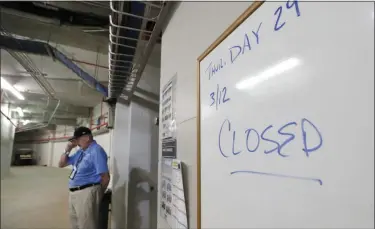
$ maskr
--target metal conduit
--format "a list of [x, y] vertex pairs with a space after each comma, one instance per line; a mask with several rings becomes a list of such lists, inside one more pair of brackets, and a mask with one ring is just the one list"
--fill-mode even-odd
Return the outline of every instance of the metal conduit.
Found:
[[[109, 19], [110, 25], [116, 28], [125, 29], [135, 31], [147, 33], [153, 33], [150, 31], [144, 30], [131, 27], [124, 26], [118, 25], [112, 22], [112, 17], [113, 16], [109, 15]], [[119, 37], [122, 38], [126, 39], [126, 37]]]
[[55, 92], [51, 85], [49, 83], [44, 77], [42, 72], [40, 70], [33, 66], [34, 64], [31, 60], [26, 54], [12, 51], [11, 50], [7, 50], [8, 53], [23, 66], [28, 73], [29, 73], [42, 89], [45, 93], [48, 96], [54, 99], [56, 99]]
[[109, 40], [111, 44], [113, 44], [127, 48], [134, 49], [136, 49], [136, 47], [127, 45], [120, 44], [116, 42], [113, 41], [111, 37], [111, 35], [109, 35]]
[[47, 122], [48, 123], [38, 123], [33, 126], [25, 128], [19, 129], [16, 131], [16, 133], [23, 132], [31, 130], [40, 129], [46, 127], [50, 124], [58, 109], [60, 105], [60, 100], [58, 100], [58, 102], [53, 112], [50, 116]]
[[[41, 70], [39, 70], [33, 62], [26, 54], [6, 49], [6, 50], [14, 59], [18, 61], [33, 78], [38, 84], [45, 93], [45, 94], [54, 99], [56, 99], [54, 90], [47, 80], [44, 76]], [[16, 38], [15, 36], [7, 31], [1, 26], [0, 28], [2, 33], [7, 36], [9, 37]], [[20, 42], [18, 44], [21, 46]]]
[[[110, 1], [110, 7], [112, 11], [113, 12], [122, 16], [123, 15], [132, 17], [144, 20], [152, 21], [156, 21], [158, 16], [153, 18], [149, 18], [133, 14], [124, 12], [114, 9], [113, 5], [113, 1], [111, 0]], [[152, 5], [141, 1], [138, 2], [141, 2], [147, 6], [155, 6], [153, 3]], [[160, 8], [162, 8], [161, 6]]]
[[109, 27], [109, 33], [110, 37], [115, 37], [117, 40], [117, 38], [120, 39], [132, 40], [133, 41], [138, 41], [138, 39], [134, 38], [126, 37], [118, 36], [112, 33], [112, 27]]
[[[49, 83], [40, 69], [39, 70], [29, 56], [24, 53], [12, 51], [6, 49], [7, 52], [29, 73], [38, 84], [48, 97], [46, 111], [52, 98], [52, 100], [57, 100], [54, 89], [52, 87]], [[59, 99], [55, 108], [49, 118], [47, 123], [37, 123], [29, 127], [22, 129], [16, 129], [16, 133], [25, 131], [30, 130], [43, 128], [49, 125], [56, 113], [60, 105], [60, 101]], [[0, 28], [2, 33], [7, 36], [14, 38], [14, 35], [8, 32], [1, 26]], [[20, 43], [17, 44], [21, 45]]]
[[137, 69], [135, 69], [134, 73], [128, 81], [124, 91], [128, 96], [128, 101], [131, 101], [132, 97], [146, 65], [155, 44], [158, 39], [162, 29], [162, 26], [167, 17], [168, 14], [171, 8], [177, 2], [167, 2], [164, 7], [160, 11], [158, 20], [155, 24], [153, 31], [145, 48], [135, 61], [135, 65], [137, 66]]
[[[161, 2], [161, 5], [157, 5], [149, 2], [133, 1], [132, 4], [139, 4], [137, 5], [132, 5], [130, 13], [121, 11], [121, 6], [117, 5], [116, 8], [112, 0], [110, 0], [110, 7], [112, 11], [112, 15], [109, 16], [110, 23], [109, 32], [110, 44], [108, 50], [109, 55], [108, 56], [109, 71], [108, 98], [117, 98], [121, 97], [130, 102], [131, 94], [133, 94], [137, 84], [150, 55], [154, 45], [159, 38], [159, 34], [161, 33], [161, 26], [173, 2]], [[150, 37], [145, 47], [141, 51], [138, 46], [139, 41], [146, 37]], [[140, 23], [137, 24], [134, 22], [128, 26], [122, 25], [121, 21], [129, 22], [130, 18], [141, 19]], [[137, 3], [141, 3], [145, 6], [143, 15], [135, 14], [137, 8], [140, 4]], [[139, 48], [135, 49], [138, 54], [132, 52], [128, 47], [129, 42], [136, 42], [135, 46]], [[156, 23], [152, 31], [146, 30], [146, 27], [150, 21]], [[151, 12], [151, 8], [158, 9], [157, 16], [153, 17], [149, 16]], [[137, 38], [129, 36], [130, 32], [138, 32]]]
[[[130, 68], [132, 67], [122, 66], [118, 66], [117, 69], [124, 69], [122, 70], [117, 70], [117, 72], [127, 72], [132, 69]], [[109, 68], [109, 71], [115, 71], [115, 69], [113, 69]]]
[[[132, 27], [126, 26], [122, 26], [120, 22], [130, 24], [131, 21], [135, 19], [144, 19], [144, 17], [131, 13], [122, 13], [122, 11], [114, 9], [114, 3], [110, 0], [110, 4], [113, 14], [117, 21], [116, 25], [112, 20], [112, 15], [109, 16], [110, 23], [109, 34], [110, 38], [110, 42], [108, 59], [109, 69], [109, 97], [114, 98], [118, 97], [121, 92], [121, 86], [125, 85], [127, 78], [126, 76], [128, 75], [133, 67], [132, 63], [137, 49], [124, 49], [122, 45], [128, 44], [132, 44], [133, 47], [138, 45], [139, 37], [134, 36], [134, 33], [140, 32], [138, 28], [132, 28], [136, 25], [134, 23]], [[116, 43], [113, 42], [112, 35], [115, 35]], [[120, 3], [116, 6], [120, 9], [123, 7]], [[116, 35], [111, 32], [115, 31]], [[122, 18], [125, 14], [126, 18]], [[130, 2], [129, 4], [135, 4]], [[132, 34], [133, 32], [133, 36], [129, 36]], [[115, 78], [117, 80], [112, 80]], [[112, 53], [117, 54], [113, 55]]]

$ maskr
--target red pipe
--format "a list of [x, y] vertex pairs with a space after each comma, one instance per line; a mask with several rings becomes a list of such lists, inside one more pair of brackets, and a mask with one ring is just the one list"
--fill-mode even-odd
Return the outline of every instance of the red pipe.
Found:
[[98, 125], [95, 127], [91, 128], [91, 130], [93, 130], [100, 127], [105, 126], [109, 123], [103, 123], [99, 125]]
[[81, 60], [71, 59], [73, 62], [81, 63], [84, 64], [97, 67], [102, 68], [108, 69], [108, 67], [106, 66], [99, 65], [87, 62]]
[[[50, 141], [64, 139], [68, 139], [72, 136], [64, 136], [63, 137], [59, 137], [49, 138], [51, 137], [44, 139], [42, 139], [30, 140], [33, 141], [37, 142]], [[109, 123], [104, 123], [102, 124], [101, 124], [95, 127], [89, 129], [93, 130], [100, 127], [107, 125]]]
[[34, 141], [38, 141], [36, 142], [45, 141], [57, 140], [62, 139], [68, 139], [71, 137], [69, 136], [66, 136], [62, 137], [58, 137], [50, 138], [50, 137], [45, 139], [41, 139], [31, 140]]
[[90, 130], [92, 128], [93, 120], [93, 108], [91, 108], [90, 117]]
[[100, 116], [100, 120], [102, 120], [103, 112], [102, 113], [103, 108], [102, 104], [103, 106], [103, 101], [101, 101], [101, 107], [100, 105], [101, 111], [100, 115], [101, 114]]
[[17, 128], [17, 126], [12, 122], [10, 118], [1, 111], [1, 114], [5, 116], [10, 122], [13, 126]]

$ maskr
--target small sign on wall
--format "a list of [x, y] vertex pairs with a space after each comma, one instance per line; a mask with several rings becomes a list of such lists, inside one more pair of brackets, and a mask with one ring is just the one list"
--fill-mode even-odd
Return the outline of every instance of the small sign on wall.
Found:
[[162, 157], [172, 158], [176, 158], [177, 154], [176, 131], [176, 114], [175, 110], [176, 98], [176, 90], [177, 72], [168, 83], [164, 87], [162, 91], [161, 115], [162, 135]]
[[188, 228], [187, 212], [184, 192], [182, 170], [182, 164], [180, 160], [175, 159], [171, 159], [165, 158], [162, 162], [161, 190], [160, 207], [160, 216], [166, 220], [170, 228]]

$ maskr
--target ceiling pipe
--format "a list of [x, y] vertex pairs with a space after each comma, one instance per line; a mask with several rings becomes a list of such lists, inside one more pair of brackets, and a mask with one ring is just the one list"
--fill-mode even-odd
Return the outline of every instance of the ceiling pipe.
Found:
[[4, 117], [8, 120], [9, 120], [10, 123], [15, 127], [17, 127], [17, 125], [15, 125], [9, 117], [1, 111], [1, 114], [5, 116]]
[[[118, 71], [118, 66], [131, 68], [131, 66], [125, 65], [127, 66], [123, 66], [120, 64], [115, 63], [113, 68], [111, 68], [112, 64], [111, 60], [112, 58], [112, 46], [114, 47], [114, 51], [113, 53], [117, 53], [116, 54], [120, 53], [121, 48], [122, 47], [115, 44], [112, 44], [111, 39], [109, 39], [110, 42], [108, 52], [109, 50], [108, 57], [108, 64], [110, 71], [107, 73], [109, 73], [109, 77], [108, 86], [110, 89], [108, 92], [108, 96], [111, 100], [111, 98], [115, 98], [119, 95], [116, 95], [115, 91], [114, 93], [112, 88], [111, 88], [113, 84], [112, 79], [113, 78], [112, 74], [116, 74], [117, 69]], [[136, 42], [139, 40], [134, 37], [122, 36], [121, 37], [121, 29], [116, 29], [116, 34], [112, 34], [112, 27], [110, 24], [109, 29], [109, 35], [110, 37], [115, 36], [117, 42], [120, 39], [118, 38], [127, 39], [122, 42], [128, 43], [131, 39]], [[131, 52], [124, 55], [116, 55], [113, 57], [117, 60], [119, 59], [128, 58], [133, 59], [134, 57], [135, 50], [128, 50]], [[117, 14], [117, 22], [118, 24], [122, 24], [123, 16], [122, 14]], [[112, 0], [109, 1], [109, 2], [111, 10], [113, 15], [116, 15], [115, 11], [113, 11], [114, 7]], [[117, 6], [120, 10], [124, 8], [124, 2], [117, 2]], [[127, 23], [133, 19], [134, 18], [128, 18]], [[124, 80], [121, 81], [117, 83], [121, 83], [120, 84], [124, 82]], [[111, 14], [109, 17], [111, 23]]]
[[157, 16], [153, 18], [149, 18], [133, 14], [124, 12], [114, 9], [113, 5], [112, 0], [110, 0], [110, 7], [112, 11], [112, 12], [116, 13], [120, 15], [123, 15], [136, 18], [139, 19], [151, 21], [156, 21], [158, 17], [159, 16]]
[[[6, 49], [13, 50], [17, 55], [27, 56], [23, 53], [31, 53], [36, 55], [51, 56], [50, 52], [45, 48], [50, 46], [50, 51], [52, 51], [52, 56], [68, 68], [70, 69], [89, 86], [95, 89], [106, 97], [108, 94], [108, 90], [97, 80], [81, 68], [63, 53], [45, 42], [38, 41], [27, 39], [19, 39], [16, 35], [4, 32], [4, 30], [1, 26], [3, 32], [0, 36], [0, 47]], [[26, 69], [28, 72], [33, 73], [37, 78], [38, 76], [42, 77], [43, 73], [34, 68]], [[42, 83], [45, 87], [49, 87], [45, 85], [47, 85], [48, 81]], [[53, 93], [50, 91], [50, 97], [53, 97]], [[30, 65], [30, 61], [25, 61]], [[40, 83], [41, 80], [36, 82]]]
[[166, 3], [164, 7], [162, 8], [158, 19], [155, 24], [153, 31], [149, 40], [146, 47], [143, 52], [138, 58], [136, 61], [137, 70], [135, 74], [131, 76], [135, 80], [129, 82], [126, 88], [130, 88], [130, 90], [125, 90], [127, 96], [128, 94], [128, 100], [131, 101], [133, 95], [139, 81], [145, 68], [150, 56], [155, 44], [157, 41], [160, 33], [161, 33], [165, 20], [166, 20], [171, 8], [177, 3], [172, 1], [171, 1]]
[[[139, 1], [144, 4], [152, 7], [159, 8], [159, 9], [162, 8], [162, 5], [155, 4], [150, 1], [151, 2], [147, 1]], [[160, 2], [163, 3], [163, 1]]]
[[[17, 143], [24, 142], [35, 142], [33, 141], [40, 142], [45, 142], [59, 140], [63, 140], [71, 138], [71, 136], [63, 136], [61, 137], [46, 138], [38, 139], [26, 140], [16, 141]], [[100, 131], [96, 131], [94, 132], [94, 130], [104, 126], [107, 126], [108, 123], [104, 123], [102, 124], [101, 124], [91, 128], [90, 129], [92, 131], [93, 136], [97, 135], [96, 133]], [[107, 133], [110, 130], [106, 130]]]
[[54, 90], [47, 80], [43, 77], [43, 73], [38, 69], [32, 61], [26, 54], [22, 53], [14, 52], [10, 50], [7, 50], [10, 55], [21, 65], [22, 65], [25, 70], [30, 73], [30, 74], [33, 78], [38, 84], [45, 93], [48, 96], [54, 99], [56, 99], [55, 92]]
[[23, 128], [18, 130], [17, 132], [16, 130], [16, 133], [23, 132], [31, 130], [40, 129], [48, 126], [53, 118], [60, 104], [60, 100], [58, 100], [58, 102], [56, 106], [47, 123], [45, 124], [40, 123], [35, 125], [34, 127]]
[[82, 69], [80, 68], [76, 65], [68, 58], [61, 52], [54, 48], [53, 51], [55, 55], [63, 64], [69, 68], [74, 72], [90, 86], [93, 88], [94, 88], [99, 92], [106, 97], [108, 96], [108, 91], [106, 87], [105, 87], [98, 81], [97, 80]]
[[51, 24], [56, 26], [60, 26], [61, 24], [60, 20], [56, 19], [49, 18], [41, 16], [38, 16], [34, 14], [28, 13], [7, 8], [2, 7], [1, 9], [1, 13], [7, 14], [15, 16], [22, 17], [27, 19], [34, 20], [47, 24]]
[[[129, 3], [130, 5], [130, 13], [122, 12], [122, 7], [114, 8], [113, 0], [110, 0], [110, 7], [114, 16], [117, 16], [116, 25], [112, 20], [112, 14], [109, 18], [110, 22], [110, 41], [108, 61], [109, 68], [115, 71], [109, 71], [108, 96], [111, 99], [118, 99], [121, 95], [123, 89], [128, 79], [127, 75], [130, 75], [134, 66], [133, 61], [134, 61], [137, 50], [126, 48], [124, 48], [124, 45], [138, 46], [138, 42], [141, 38], [142, 31], [147, 31], [142, 29], [143, 20], [153, 19], [139, 15], [144, 15], [147, 7], [142, 3], [134, 1]], [[119, 73], [119, 67], [128, 67], [129, 69], [125, 74]], [[112, 29], [116, 28], [116, 43], [113, 43], [112, 38]], [[127, 19], [123, 26], [121, 22], [123, 16], [127, 16]], [[115, 62], [112, 58], [112, 51], [114, 54]], [[121, 46], [118, 44], [121, 43]], [[122, 76], [126, 75], [126, 77]]]
[[82, 60], [72, 59], [70, 59], [74, 62], [79, 63], [92, 66], [101, 68], [108, 69], [108, 67], [106, 66], [96, 64], [87, 62]]

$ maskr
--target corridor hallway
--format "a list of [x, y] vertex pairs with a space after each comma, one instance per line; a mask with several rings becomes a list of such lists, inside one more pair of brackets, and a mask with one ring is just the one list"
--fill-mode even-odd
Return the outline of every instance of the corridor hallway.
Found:
[[64, 169], [36, 166], [26, 166], [24, 167], [12, 167], [10, 171], [10, 175], [1, 181], [1, 228], [12, 229], [33, 229], [37, 228], [62, 229], [70, 228], [68, 213], [68, 178], [70, 171], [69, 169]]

